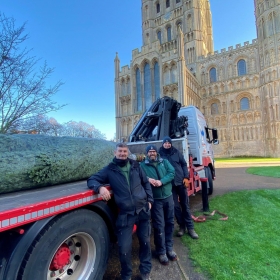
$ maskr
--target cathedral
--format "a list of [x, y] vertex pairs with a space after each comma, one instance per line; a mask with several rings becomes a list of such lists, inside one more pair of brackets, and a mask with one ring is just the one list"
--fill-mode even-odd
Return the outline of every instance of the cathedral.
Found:
[[117, 54], [114, 61], [115, 67], [116, 138], [126, 140], [143, 113], [147, 110], [156, 99], [165, 96], [169, 96], [177, 100], [184, 106], [195, 105], [202, 111], [206, 118], [209, 127], [218, 129], [220, 144], [214, 147], [216, 157], [253, 156], [280, 157], [280, 8], [280, 0], [254, 0], [257, 35], [257, 39], [216, 51], [213, 48], [212, 18], [209, 0], [142, 0], [142, 37], [143, 47], [132, 50], [132, 59], [130, 65], [120, 67], [120, 60]]

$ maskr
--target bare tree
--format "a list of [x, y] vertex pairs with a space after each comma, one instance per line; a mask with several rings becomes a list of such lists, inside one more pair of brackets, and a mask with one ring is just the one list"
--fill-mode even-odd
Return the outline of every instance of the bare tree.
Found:
[[53, 86], [47, 86], [46, 81], [53, 72], [53, 68], [48, 68], [46, 61], [37, 71], [36, 68], [38, 61], [35, 57], [30, 56], [30, 51], [23, 47], [23, 43], [29, 38], [24, 34], [25, 28], [25, 24], [18, 28], [15, 25], [15, 20], [12, 18], [8, 18], [0, 12], [0, 133], [6, 133], [19, 126], [24, 120], [33, 116], [44, 115], [50, 112], [60, 110], [64, 105], [59, 105], [51, 99], [57, 92], [63, 83], [60, 81]]
[[59, 136], [60, 134], [60, 130], [62, 130], [63, 126], [63, 125], [57, 122], [57, 120], [51, 117], [50, 118], [44, 115], [38, 115], [27, 119], [20, 123], [22, 124], [16, 128], [18, 129], [12, 131], [12, 132], [17, 133], [29, 133], [44, 134], [54, 136]]
[[62, 136], [83, 137], [92, 138], [106, 139], [106, 136], [97, 129], [94, 126], [81, 121], [79, 122], [71, 121], [69, 122], [68, 122], [63, 125], [63, 129], [59, 130], [61, 131], [61, 136]]

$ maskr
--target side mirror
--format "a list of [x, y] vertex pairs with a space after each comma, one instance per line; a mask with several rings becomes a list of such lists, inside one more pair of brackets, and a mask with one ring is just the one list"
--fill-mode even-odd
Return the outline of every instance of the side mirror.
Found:
[[217, 139], [213, 139], [213, 143], [214, 145], [218, 145], [219, 144], [219, 140]]
[[212, 136], [214, 140], [218, 139], [218, 133], [217, 129], [213, 128], [212, 131]]

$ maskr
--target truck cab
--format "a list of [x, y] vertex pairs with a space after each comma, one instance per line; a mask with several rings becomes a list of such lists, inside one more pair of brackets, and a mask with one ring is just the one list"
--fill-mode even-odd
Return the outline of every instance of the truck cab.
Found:
[[[204, 116], [198, 108], [192, 105], [184, 107], [177, 101], [167, 96], [164, 96], [154, 102], [151, 106], [142, 116], [132, 131], [128, 140], [128, 144], [131, 152], [137, 158], [137, 154], [142, 154], [138, 157], [143, 159], [143, 153], [147, 145], [152, 143], [159, 148], [162, 144], [162, 139], [166, 136], [172, 137], [172, 145], [178, 149], [183, 154], [188, 165], [190, 176], [190, 182], [188, 190], [188, 195], [192, 195], [201, 190], [206, 184], [204, 197], [213, 193], [213, 181], [215, 178], [214, 155], [212, 144], [219, 144], [217, 129], [208, 127]], [[203, 209], [207, 209], [207, 200], [205, 197], [204, 205]]]
[[186, 107], [181, 107], [178, 113], [178, 116], [186, 116], [188, 120], [188, 136], [189, 152], [192, 156], [193, 160], [193, 164], [208, 166], [214, 164], [214, 154], [212, 144], [217, 144], [219, 143], [218, 139], [217, 130], [212, 128], [208, 127], [204, 116], [200, 110], [196, 107], [191, 105]]

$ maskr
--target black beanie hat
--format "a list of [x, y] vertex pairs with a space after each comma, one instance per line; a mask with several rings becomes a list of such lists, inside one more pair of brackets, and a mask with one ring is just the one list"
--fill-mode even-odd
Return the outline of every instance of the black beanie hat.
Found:
[[155, 150], [157, 153], [157, 147], [154, 145], [148, 145], [146, 148], [146, 153], [147, 153], [151, 150]]
[[168, 143], [172, 144], [172, 141], [170, 137], [169, 136], [165, 136], [167, 137], [164, 137], [162, 142], [163, 144], [167, 142], [170, 142]]

